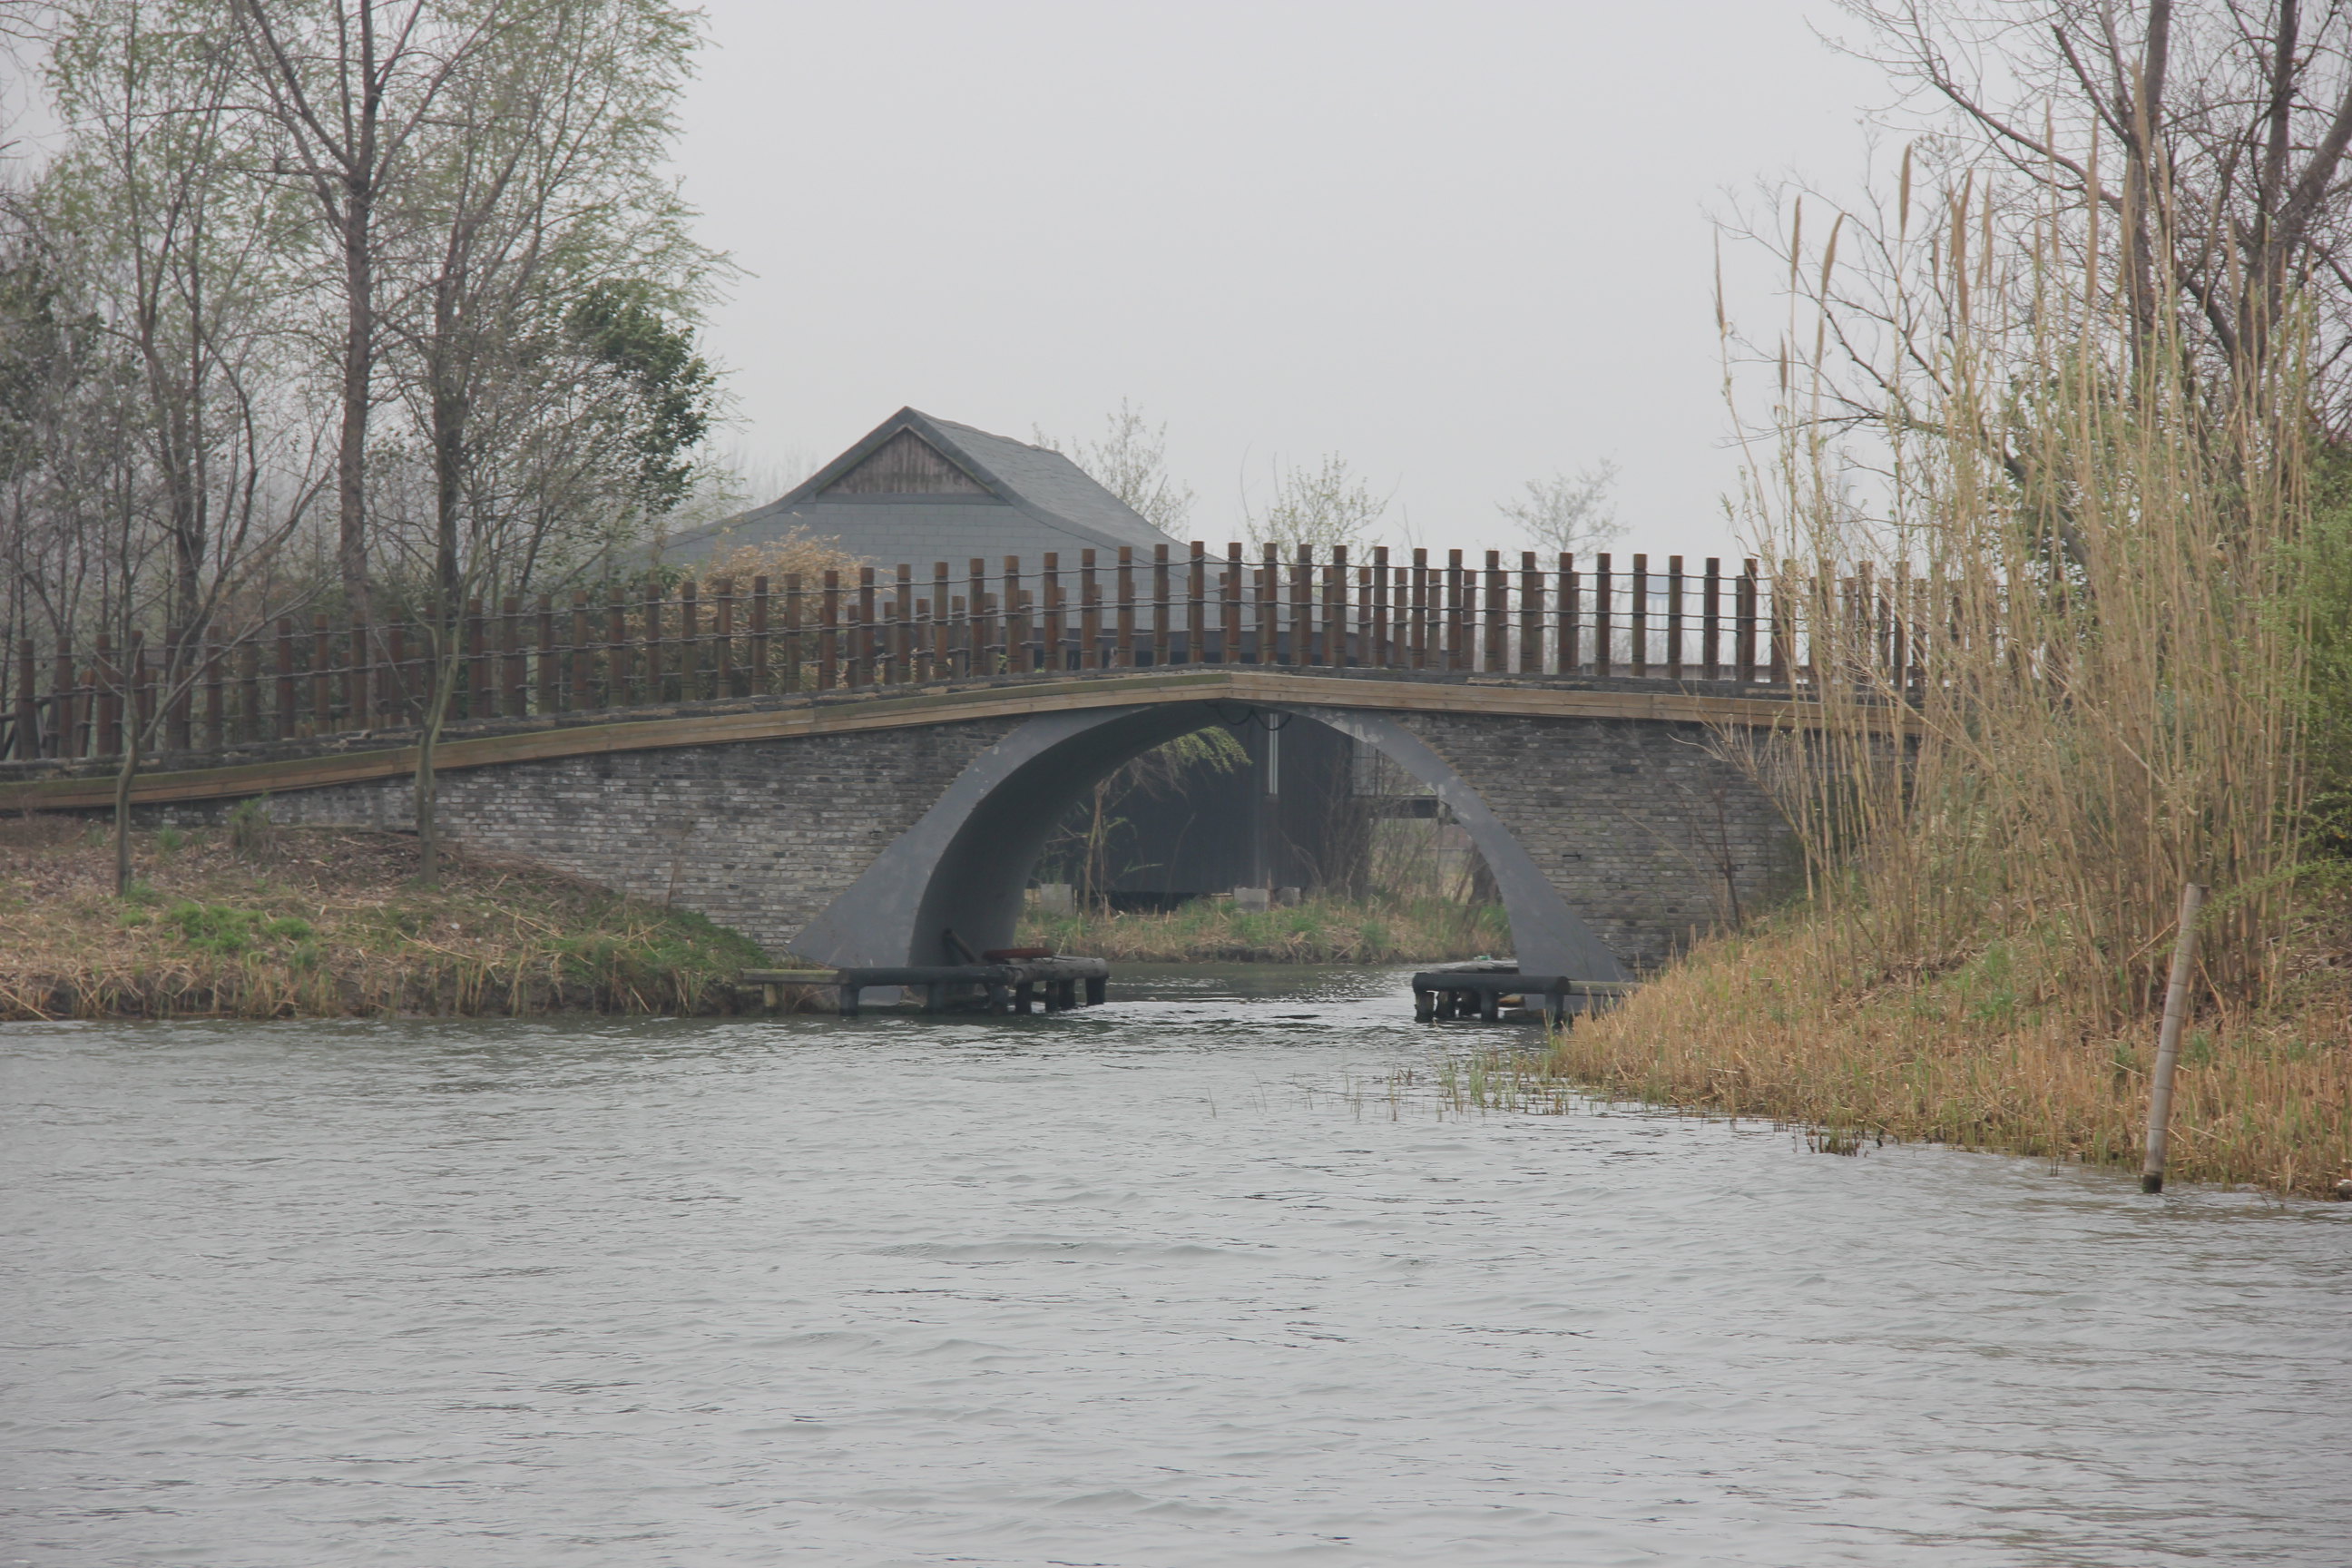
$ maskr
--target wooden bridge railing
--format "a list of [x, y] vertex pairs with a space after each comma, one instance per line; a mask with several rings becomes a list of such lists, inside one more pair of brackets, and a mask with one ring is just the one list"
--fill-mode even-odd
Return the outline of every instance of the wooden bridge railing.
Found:
[[[1347, 550], [1212, 553], [1196, 542], [1188, 553], [1085, 551], [1025, 568], [1019, 558], [824, 574], [821, 578], [638, 584], [625, 590], [467, 606], [449, 718], [525, 717], [961, 679], [1212, 664], [1617, 679], [1705, 679], [1806, 689], [1821, 616], [1845, 622], [1838, 647], [1866, 650], [1870, 679], [1914, 690], [1922, 681], [1929, 595], [1900, 572], [1774, 583], [1753, 559], [1687, 571], [1684, 556], [1556, 557], [1486, 551], [1480, 565], [1454, 550], [1438, 564], [1421, 548], [1399, 561], [1383, 546], [1355, 561]], [[12, 638], [0, 714], [0, 757], [17, 760], [114, 755], [126, 700], [151, 721], [162, 702], [161, 749], [217, 751], [235, 743], [413, 725], [425, 713], [434, 680], [429, 639], [415, 625], [331, 624], [322, 615], [190, 640], [166, 627], [152, 656], [143, 637], [119, 650], [103, 636], [80, 651]]]

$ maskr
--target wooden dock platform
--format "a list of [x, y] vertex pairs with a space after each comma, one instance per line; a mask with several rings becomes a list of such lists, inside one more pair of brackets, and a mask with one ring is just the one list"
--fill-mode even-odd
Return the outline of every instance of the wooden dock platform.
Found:
[[1040, 1005], [1049, 1013], [1104, 1004], [1109, 971], [1108, 962], [1099, 958], [1045, 957], [959, 964], [856, 967], [831, 970], [743, 970], [738, 983], [762, 987], [764, 1004], [771, 1008], [782, 1005], [782, 992], [786, 986], [835, 989], [839, 1016], [859, 1016], [863, 991], [873, 988], [894, 987], [920, 992], [925, 1013], [937, 1013], [962, 1007], [994, 1015], [1028, 1015]]
[[1547, 1022], [1561, 1022], [1577, 1013], [1595, 1011], [1636, 989], [1632, 983], [1587, 981], [1567, 976], [1521, 974], [1514, 963], [1488, 962], [1417, 972], [1412, 978], [1416, 1021], [1432, 1022], [1473, 1016], [1490, 1022], [1499, 1020], [1507, 1004], [1541, 1012]]

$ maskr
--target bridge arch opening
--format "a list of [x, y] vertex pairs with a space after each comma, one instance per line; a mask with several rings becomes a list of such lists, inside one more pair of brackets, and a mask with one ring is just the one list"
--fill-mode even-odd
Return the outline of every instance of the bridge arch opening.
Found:
[[[1045, 714], [1029, 720], [971, 763], [931, 807], [802, 931], [793, 946], [804, 958], [845, 967], [959, 963], [945, 933], [950, 931], [974, 952], [1012, 945], [1030, 874], [1055, 827], [1073, 804], [1128, 761], [1187, 733], [1234, 721], [1238, 710], [1230, 704], [1202, 701]], [[1258, 705], [1252, 712], [1309, 718], [1373, 749], [1429, 788], [1464, 828], [1486, 865], [1508, 919], [1521, 972], [1603, 981], [1628, 977], [1618, 959], [1569, 907], [1516, 838], [1447, 761], [1404, 726], [1384, 715], [1324, 708]]]

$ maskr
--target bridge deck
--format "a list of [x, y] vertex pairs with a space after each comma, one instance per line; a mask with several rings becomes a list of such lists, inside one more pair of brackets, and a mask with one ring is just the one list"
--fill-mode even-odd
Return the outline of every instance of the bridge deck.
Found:
[[[447, 726], [436, 749], [436, 766], [455, 770], [581, 755], [902, 728], [1106, 708], [1179, 703], [1313, 706], [1396, 713], [1419, 712], [1528, 719], [1605, 718], [1766, 729], [1814, 728], [1823, 721], [1822, 706], [1796, 690], [1736, 683], [1531, 676], [1438, 675], [1374, 670], [1296, 672], [1242, 667], [1197, 667], [1154, 670], [1116, 670], [1052, 679], [1009, 677], [623, 710], [467, 721]], [[403, 776], [416, 769], [417, 732], [411, 729], [362, 731], [238, 745], [218, 752], [167, 752], [142, 769], [131, 788], [134, 804], [219, 799]], [[88, 810], [112, 803], [119, 758], [0, 762], [0, 809]], [[1887, 709], [1888, 723], [1908, 728], [1907, 711]]]

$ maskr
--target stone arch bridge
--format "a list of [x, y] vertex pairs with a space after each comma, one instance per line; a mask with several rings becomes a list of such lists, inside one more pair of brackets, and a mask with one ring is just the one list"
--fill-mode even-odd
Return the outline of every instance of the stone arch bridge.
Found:
[[[749, 935], [771, 952], [842, 966], [948, 963], [947, 929], [975, 948], [1009, 945], [1027, 875], [1056, 817], [1099, 778], [1141, 751], [1207, 726], [1296, 714], [1372, 746], [1432, 791], [1477, 845], [1507, 907], [1523, 970], [1616, 980], [1659, 965], [1695, 933], [1770, 901], [1793, 863], [1786, 824], [1723, 742], [1730, 734], [1785, 735], [1806, 725], [1810, 704], [1753, 683], [1198, 668], [974, 679], [450, 726], [439, 748], [441, 819], [456, 842], [530, 858], [615, 889], [675, 901]], [[239, 800], [267, 795], [271, 818], [283, 823], [405, 827], [412, 816], [413, 736], [378, 730], [164, 757], [135, 782], [141, 820], [190, 824], [216, 820]], [[98, 811], [112, 804], [111, 763], [91, 760], [0, 764], [0, 808]]]

